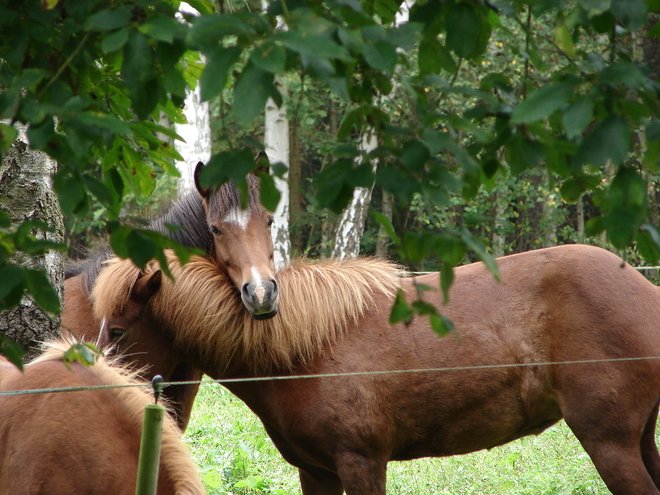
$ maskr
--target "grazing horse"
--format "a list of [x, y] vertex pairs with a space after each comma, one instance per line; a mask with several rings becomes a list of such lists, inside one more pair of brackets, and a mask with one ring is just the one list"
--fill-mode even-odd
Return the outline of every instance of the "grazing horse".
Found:
[[[660, 389], [660, 290], [618, 257], [598, 247], [567, 245], [498, 258], [502, 282], [497, 282], [482, 262], [456, 268], [449, 302], [444, 305], [437, 274], [400, 278], [396, 266], [385, 262], [357, 259], [319, 263], [299, 262], [278, 272], [281, 295], [279, 315], [268, 321], [255, 321], [248, 316], [223, 279], [206, 260], [196, 259], [182, 267], [170, 262], [177, 283], [161, 277], [154, 263], [141, 278], [125, 276], [134, 269], [125, 262], [114, 262], [100, 274], [96, 288], [106, 296], [94, 308], [106, 320], [101, 336], [108, 341], [118, 338], [119, 350], [136, 340], [169, 342], [171, 359], [181, 356], [216, 379], [264, 376], [305, 376], [293, 379], [226, 383], [257, 415], [284, 458], [298, 468], [304, 495], [384, 495], [387, 462], [430, 456], [449, 456], [494, 447], [527, 435], [539, 433], [564, 418], [588, 454], [611, 492], [616, 495], [660, 495], [660, 459], [654, 437]], [[390, 325], [388, 316], [398, 287], [413, 302], [421, 285], [428, 287], [423, 297], [454, 322], [455, 332], [442, 338], [435, 334], [426, 318], [418, 317], [408, 324]], [[142, 306], [129, 294], [142, 293]], [[334, 377], [313, 375], [344, 374]]]
[[[66, 495], [77, 494], [100, 495], [133, 495], [135, 491], [144, 406], [152, 401], [152, 396], [139, 387], [0, 396], [0, 495]], [[70, 345], [63, 341], [51, 345], [47, 352], [26, 366], [23, 373], [0, 355], [0, 392], [36, 389], [137, 384], [132, 374], [101, 359], [90, 368], [73, 362], [68, 369], [62, 361], [62, 354]], [[158, 495], [202, 495], [204, 489], [174, 421], [165, 414], [157, 491]]]
[[[277, 284], [274, 279], [273, 246], [270, 231], [272, 218], [259, 202], [258, 178], [250, 173], [246, 178], [249, 186], [248, 209], [242, 210], [238, 189], [231, 183], [226, 183], [219, 188], [199, 190], [185, 196], [177, 202], [162, 216], [151, 223], [149, 228], [169, 236], [184, 246], [201, 248], [228, 274], [227, 284], [237, 288], [246, 307], [253, 317], [261, 319], [272, 317], [277, 311]], [[101, 324], [93, 315], [92, 303], [89, 298], [95, 280], [104, 264], [112, 255], [111, 250], [101, 250], [86, 260], [67, 266], [64, 286], [65, 290], [62, 329], [88, 341], [96, 341]], [[157, 373], [173, 381], [199, 381], [203, 373], [188, 363], [180, 363], [175, 366], [161, 358], [158, 347], [136, 347], [127, 350], [125, 359], [135, 363], [137, 367], [146, 369], [145, 378], [150, 379]], [[172, 386], [164, 393], [171, 402], [180, 427], [184, 430], [187, 425], [198, 386], [193, 384]], [[200, 175], [203, 164], [199, 163], [196, 172], [196, 177]], [[168, 225], [180, 226], [178, 230], [171, 230]]]

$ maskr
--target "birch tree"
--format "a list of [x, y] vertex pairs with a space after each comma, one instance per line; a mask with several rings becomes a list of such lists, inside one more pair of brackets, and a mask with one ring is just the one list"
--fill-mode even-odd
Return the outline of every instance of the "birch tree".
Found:
[[[26, 230], [25, 234], [53, 243], [61, 243], [63, 239], [63, 222], [57, 199], [52, 189], [51, 178], [57, 167], [56, 162], [43, 152], [30, 149], [24, 126], [17, 124], [18, 136], [12, 147], [5, 152], [0, 167], [0, 211], [6, 212], [14, 225]], [[62, 295], [63, 271], [63, 255], [59, 251], [48, 250], [44, 253], [36, 256], [16, 255], [12, 262], [24, 268], [23, 274], [3, 267], [2, 274], [3, 282], [18, 284], [21, 278], [39, 299], [41, 307], [35, 303], [35, 298], [17, 294], [18, 304], [12, 308], [0, 312], [0, 331], [21, 346], [29, 359], [37, 355], [39, 343], [53, 338], [59, 334], [58, 300]], [[48, 286], [49, 282], [57, 293], [52, 293]], [[4, 298], [7, 294], [6, 285], [2, 292]], [[53, 230], [45, 230], [40, 223]], [[26, 222], [30, 222], [33, 227], [27, 227]]]
[[[286, 172], [280, 177], [274, 175], [275, 185], [281, 195], [276, 211], [273, 213], [274, 223], [271, 231], [274, 245], [275, 266], [277, 270], [289, 261], [291, 256], [291, 243], [289, 231], [289, 195], [288, 170], [290, 162], [289, 129], [289, 122], [287, 116], [287, 108], [283, 103], [279, 108], [270, 97], [265, 108], [265, 126], [264, 141], [266, 153], [272, 165], [281, 164], [286, 167]], [[280, 93], [286, 94], [286, 87], [280, 83], [279, 88]]]
[[[343, 259], [358, 256], [360, 249], [360, 244], [371, 199], [373, 189], [373, 185], [370, 187], [356, 187], [353, 192], [353, 197], [347, 208], [343, 211], [338, 222], [332, 254], [333, 258]], [[371, 131], [363, 134], [360, 143], [359, 148], [363, 155], [367, 155], [371, 151], [375, 150], [378, 145], [378, 140], [375, 133], [372, 129]], [[372, 161], [372, 169], [375, 174], [377, 167], [377, 160]]]
[[[373, 183], [371, 187], [355, 187], [352, 200], [342, 213], [338, 222], [332, 253], [333, 257], [341, 259], [358, 256], [360, 249], [360, 243], [363, 233], [373, 190]], [[365, 156], [378, 147], [378, 140], [375, 130], [368, 127], [361, 137], [359, 147], [362, 156]], [[407, 22], [410, 8], [415, 1], [408, 2], [404, 1], [401, 5], [395, 17], [394, 25], [399, 26]], [[393, 89], [390, 94], [380, 98], [381, 104], [392, 97]], [[377, 168], [377, 163], [375, 159], [372, 163], [372, 170], [375, 175]]]
[[[194, 89], [187, 89], [183, 109], [186, 123], [174, 123], [174, 130], [184, 141], [174, 140], [174, 147], [184, 160], [175, 162], [177, 169], [181, 175], [179, 182], [179, 196], [194, 189], [194, 171], [198, 162], [208, 163], [211, 157], [212, 151], [209, 101], [202, 101], [201, 94], [201, 88], [198, 83]], [[181, 3], [179, 10], [180, 14], [199, 16], [199, 12], [187, 3]], [[200, 61], [204, 66], [206, 59], [200, 54]]]

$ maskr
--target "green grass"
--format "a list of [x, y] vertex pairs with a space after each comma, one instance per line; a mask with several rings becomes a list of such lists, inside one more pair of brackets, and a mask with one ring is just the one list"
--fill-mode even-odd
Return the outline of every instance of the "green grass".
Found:
[[[580, 495], [609, 494], [588, 457], [566, 425], [562, 422], [538, 436], [527, 437], [498, 448], [466, 455], [446, 458], [429, 458], [406, 462], [391, 462], [388, 468], [387, 495], [482, 495], [504, 494], [509, 495]], [[198, 465], [209, 495], [270, 493], [281, 495], [292, 495], [301, 493], [296, 469], [283, 460], [266, 434], [259, 420], [242, 402], [221, 386], [210, 384], [201, 387], [190, 424], [185, 436], [194, 459]]]

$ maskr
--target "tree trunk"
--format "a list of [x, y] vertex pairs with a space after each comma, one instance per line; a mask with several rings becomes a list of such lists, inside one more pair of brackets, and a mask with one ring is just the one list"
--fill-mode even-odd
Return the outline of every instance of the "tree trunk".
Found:
[[[302, 145], [300, 140], [298, 119], [295, 116], [290, 122], [289, 133], [290, 141], [289, 187], [289, 216], [290, 224], [295, 226], [300, 225], [302, 210]], [[292, 248], [293, 253], [302, 253], [303, 249], [303, 242], [300, 230], [294, 227], [290, 232]]]
[[[212, 150], [209, 103], [201, 101], [201, 89], [199, 83], [194, 90], [187, 90], [184, 102], [183, 113], [187, 120], [185, 124], [174, 124], [174, 131], [184, 139], [184, 143], [175, 139], [174, 147], [184, 160], [176, 162], [176, 166], [181, 175], [178, 188], [180, 196], [195, 189], [194, 172], [197, 164], [200, 160], [206, 164], [211, 159]], [[199, 12], [188, 4], [182, 1], [179, 8], [180, 12], [198, 16]], [[200, 54], [201, 60], [205, 64], [204, 57]]]
[[179, 195], [183, 194], [194, 189], [194, 171], [199, 160], [207, 164], [211, 157], [211, 137], [209, 103], [201, 101], [200, 85], [198, 84], [194, 91], [187, 90], [183, 111], [187, 120], [187, 124], [174, 124], [174, 129], [186, 142], [174, 140], [174, 147], [184, 160], [176, 162], [176, 166], [181, 175], [179, 182]]
[[[265, 108], [265, 150], [271, 164], [281, 163], [287, 167], [287, 171], [283, 178], [274, 177], [276, 186], [281, 194], [280, 201], [273, 215], [274, 221], [272, 232], [276, 270], [289, 262], [291, 255], [291, 242], [289, 234], [289, 188], [288, 179], [289, 157], [289, 123], [286, 113], [286, 105], [278, 108], [273, 100], [269, 98]], [[279, 90], [282, 95], [286, 96], [286, 88], [280, 81]]]
[[[360, 243], [364, 229], [365, 222], [371, 198], [373, 186], [368, 188], [362, 187], [355, 188], [353, 194], [353, 199], [343, 212], [339, 220], [335, 237], [335, 241], [332, 253], [332, 257], [340, 259], [355, 257], [359, 254], [360, 248]], [[366, 134], [363, 134], [360, 144], [360, 147], [365, 154], [373, 150], [377, 147], [378, 141], [374, 131], [372, 130]], [[374, 173], [377, 166], [375, 160], [373, 165]]]
[[[375, 254], [377, 258], [387, 258], [388, 254], [388, 248], [390, 240], [382, 225], [379, 229], [377, 239]], [[391, 223], [393, 212], [393, 195], [384, 191], [382, 193], [382, 203], [381, 212]]]
[[[56, 196], [52, 189], [51, 178], [57, 167], [56, 162], [43, 152], [29, 149], [25, 129], [16, 125], [19, 135], [17, 141], [4, 155], [0, 167], [0, 208], [9, 214], [13, 225], [19, 225], [27, 220], [39, 220], [54, 228], [56, 232], [34, 235], [56, 242], [62, 242], [64, 229], [62, 216]], [[59, 318], [44, 312], [28, 297], [23, 297], [18, 306], [0, 313], [0, 331], [5, 332], [8, 337], [19, 343], [26, 353], [26, 359], [30, 359], [38, 353], [38, 343], [53, 339], [59, 335]], [[63, 254], [55, 252], [50, 252], [42, 256], [29, 257], [24, 255], [15, 257], [12, 261], [30, 268], [43, 268], [49, 277], [52, 284], [62, 299], [63, 270]]]

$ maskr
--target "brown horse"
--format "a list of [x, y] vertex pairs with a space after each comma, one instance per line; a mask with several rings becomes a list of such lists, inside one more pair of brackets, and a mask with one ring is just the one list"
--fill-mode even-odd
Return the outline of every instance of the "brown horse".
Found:
[[[78, 494], [101, 495], [134, 495], [144, 406], [152, 401], [151, 396], [140, 388], [134, 387], [25, 395], [0, 395], [0, 495], [65, 495]], [[119, 367], [113, 366], [102, 359], [89, 368], [73, 362], [68, 370], [62, 360], [62, 354], [70, 345], [63, 341], [51, 345], [50, 350], [25, 367], [24, 374], [0, 355], [0, 392], [36, 389], [109, 385], [127, 385], [136, 383], [132, 375]], [[204, 493], [203, 487], [174, 422], [166, 415], [163, 432], [157, 494], [162, 495], [200, 495]]]
[[[232, 182], [211, 190], [200, 188], [198, 192], [186, 195], [162, 216], [151, 223], [149, 228], [169, 236], [184, 246], [203, 249], [229, 276], [228, 284], [233, 284], [240, 293], [247, 309], [256, 318], [262, 319], [272, 317], [277, 311], [277, 285], [274, 278], [273, 247], [270, 231], [272, 218], [259, 202], [258, 178], [250, 173], [247, 178], [249, 186], [248, 209], [242, 211], [239, 192]], [[113, 254], [108, 250], [102, 250], [87, 259], [67, 266], [62, 324], [63, 330], [88, 341], [96, 341], [101, 323], [93, 317], [92, 303], [89, 297], [95, 279], [104, 264]], [[158, 373], [174, 381], [196, 381], [202, 378], [202, 372], [188, 363], [172, 364], [162, 359], [159, 347], [135, 347], [129, 350], [126, 359], [147, 370], [145, 376], [148, 380]], [[189, 420], [193, 402], [198, 389], [197, 385], [188, 384], [170, 387], [165, 393], [171, 402], [181, 428], [185, 429]], [[203, 164], [199, 163], [196, 173], [198, 177]], [[169, 225], [180, 226], [175, 230], [170, 230]]]
[[[399, 279], [395, 265], [372, 260], [296, 264], [277, 273], [282, 296], [279, 314], [268, 322], [251, 320], [224, 280], [205, 259], [197, 259], [183, 267], [171, 263], [177, 283], [160, 277], [154, 263], [142, 278], [127, 275], [135, 270], [126, 262], [113, 263], [101, 274], [95, 290], [105, 296], [94, 309], [107, 320], [102, 334], [107, 340], [122, 334], [119, 349], [137, 340], [170, 342], [170, 358], [194, 363], [215, 379], [300, 374], [308, 378], [230, 383], [225, 384], [257, 414], [285, 460], [298, 467], [304, 494], [384, 495], [387, 461], [461, 454], [492, 447], [542, 431], [563, 418], [585, 448], [609, 489], [616, 495], [659, 495], [660, 459], [654, 438], [660, 392], [660, 306], [660, 290], [616, 256], [599, 248], [572, 244], [499, 258], [500, 284], [481, 262], [456, 268], [449, 303], [443, 306], [438, 274]], [[433, 333], [426, 318], [415, 318], [411, 324], [390, 325], [388, 319], [396, 287], [401, 287], [410, 301], [416, 297], [415, 283], [433, 288], [423, 295], [453, 321], [456, 333], [442, 338]], [[387, 371], [404, 369], [408, 372], [313, 378], [313, 375]], [[142, 307], [130, 296], [131, 292], [142, 293]]]

